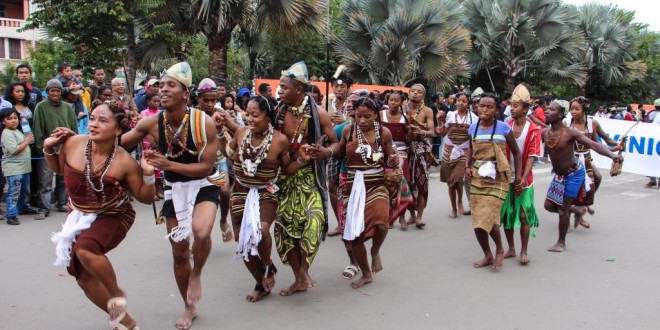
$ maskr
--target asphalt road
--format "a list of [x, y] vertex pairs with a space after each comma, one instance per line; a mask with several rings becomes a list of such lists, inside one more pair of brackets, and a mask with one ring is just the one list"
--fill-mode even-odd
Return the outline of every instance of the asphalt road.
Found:
[[[568, 251], [558, 254], [545, 251], [557, 240], [557, 216], [543, 210], [542, 204], [550, 178], [548, 165], [536, 168], [536, 202], [541, 224], [530, 243], [529, 252], [532, 262], [523, 267], [514, 259], [507, 259], [500, 271], [473, 268], [472, 263], [482, 257], [468, 217], [463, 216], [456, 220], [446, 219], [450, 210], [446, 186], [433, 174], [425, 229], [391, 230], [382, 249], [384, 270], [376, 276], [374, 283], [355, 291], [340, 274], [348, 261], [338, 236], [324, 242], [310, 272], [319, 285], [305, 293], [284, 297], [274, 294], [255, 304], [243, 300], [255, 284], [241, 262], [233, 260], [235, 243], [222, 243], [219, 226], [213, 232], [214, 246], [203, 275], [204, 294], [193, 329], [359, 329], [659, 329], [660, 319], [660, 264], [658, 254], [660, 189], [643, 189], [646, 178], [629, 174], [614, 178], [606, 177], [596, 198], [595, 215], [588, 218], [593, 228], [572, 230], [567, 239]], [[53, 266], [54, 247], [49, 239], [51, 232], [58, 231], [65, 217], [65, 213], [53, 213], [46, 221], [35, 221], [23, 216], [21, 226], [0, 225], [0, 329], [109, 329], [105, 314], [90, 303], [64, 268]], [[122, 244], [109, 254], [122, 287], [128, 294], [129, 310], [143, 329], [171, 329], [183, 307], [172, 273], [169, 243], [164, 239], [165, 227], [154, 225], [151, 206], [136, 204], [138, 219]], [[294, 281], [290, 268], [282, 266], [274, 250], [273, 256], [279, 269], [275, 293]]]

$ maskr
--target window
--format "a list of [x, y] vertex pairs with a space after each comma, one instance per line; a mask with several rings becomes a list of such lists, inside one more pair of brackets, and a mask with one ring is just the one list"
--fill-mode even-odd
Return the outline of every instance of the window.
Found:
[[5, 49], [5, 38], [0, 38], [0, 58], [6, 58]]
[[21, 40], [17, 39], [9, 39], [9, 58], [12, 59], [22, 59]]
[[5, 5], [0, 5], [0, 17], [4, 18], [5, 16]]

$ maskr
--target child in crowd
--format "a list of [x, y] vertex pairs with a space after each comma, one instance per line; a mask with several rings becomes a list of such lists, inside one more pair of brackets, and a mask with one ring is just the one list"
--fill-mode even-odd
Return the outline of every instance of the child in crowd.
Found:
[[1, 137], [1, 144], [4, 155], [2, 163], [2, 170], [8, 184], [8, 190], [6, 198], [6, 216], [8, 225], [19, 225], [20, 221], [16, 218], [18, 214], [36, 214], [37, 212], [29, 207], [28, 203], [30, 182], [31, 164], [30, 160], [31, 156], [29, 145], [34, 140], [34, 136], [30, 132], [25, 136], [19, 128], [19, 113], [13, 108], [0, 109], [0, 119], [2, 122], [3, 129]]

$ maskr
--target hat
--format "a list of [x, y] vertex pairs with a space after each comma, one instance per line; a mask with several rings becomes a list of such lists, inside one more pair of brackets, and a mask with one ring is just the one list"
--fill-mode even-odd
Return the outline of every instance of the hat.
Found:
[[208, 78], [204, 78], [199, 84], [197, 88], [197, 91], [199, 94], [209, 92], [213, 92], [217, 91], [217, 86], [215, 82], [212, 79]]
[[192, 81], [192, 71], [188, 62], [183, 61], [172, 66], [166, 71], [165, 75], [175, 79], [181, 83], [187, 88], [191, 87]]
[[157, 79], [152, 79], [148, 81], [147, 86], [151, 87], [152, 86], [155, 84], [159, 84], [159, 80]]
[[348, 74], [344, 65], [340, 65], [337, 69], [334, 75], [332, 76], [330, 81], [333, 83], [338, 82], [336, 83], [340, 85], [344, 83], [348, 86], [351, 86], [353, 82], [352, 78], [349, 77]]
[[481, 87], [477, 87], [473, 92], [471, 95], [471, 98], [480, 97], [484, 92], [482, 88]]
[[527, 104], [531, 104], [531, 96], [528, 90], [523, 84], [519, 84], [514, 90], [511, 97], [510, 102], [512, 103], [519, 102]]
[[303, 60], [294, 64], [288, 69], [281, 72], [281, 77], [286, 77], [297, 80], [304, 84], [309, 84], [308, 75], [308, 70]]
[[654, 102], [654, 106], [656, 107], [660, 107], [660, 98], [656, 99]]
[[59, 80], [55, 79], [52, 79], [48, 81], [46, 85], [46, 91], [47, 91], [52, 88], [57, 88], [61, 90], [63, 90], [63, 86], [61, 82]]
[[250, 91], [251, 90], [246, 87], [243, 87], [238, 91], [237, 96], [239, 98], [243, 97], [246, 94], [248, 94], [249, 97]]

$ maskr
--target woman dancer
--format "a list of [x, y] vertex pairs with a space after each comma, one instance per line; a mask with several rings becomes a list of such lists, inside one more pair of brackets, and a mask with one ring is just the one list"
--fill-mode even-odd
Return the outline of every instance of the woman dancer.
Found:
[[[276, 269], [270, 258], [272, 246], [270, 227], [275, 217], [278, 205], [276, 180], [281, 165], [289, 163], [289, 142], [285, 135], [273, 129], [272, 122], [275, 115], [275, 110], [264, 96], [256, 96], [249, 100], [246, 109], [247, 126], [238, 129], [234, 138], [229, 143], [228, 157], [234, 158], [233, 166], [235, 177], [230, 200], [233, 229], [238, 246], [235, 256], [243, 259], [248, 270], [256, 281], [255, 290], [245, 298], [250, 302], [256, 302], [269, 294], [275, 283]], [[222, 138], [220, 148], [225, 151], [226, 139]]]
[[440, 180], [447, 183], [452, 209], [449, 219], [455, 219], [460, 214], [466, 214], [462, 201], [466, 154], [469, 148], [470, 139], [468, 133], [469, 126], [477, 122], [479, 118], [469, 109], [470, 97], [467, 93], [461, 92], [456, 97], [456, 111], [447, 112], [446, 118], [439, 116], [436, 130], [436, 134], [446, 136], [440, 172]]
[[400, 166], [403, 172], [403, 176], [402, 181], [396, 192], [397, 197], [392, 201], [389, 223], [391, 228], [394, 221], [398, 218], [402, 230], [407, 230], [407, 223], [405, 219], [405, 211], [410, 210], [413, 220], [415, 217], [414, 200], [408, 183], [410, 179], [410, 170], [408, 160], [408, 131], [406, 119], [401, 110], [405, 96], [401, 90], [395, 90], [388, 94], [388, 110], [381, 111], [380, 116], [381, 124], [391, 132], [397, 152], [400, 158], [401, 162]]
[[[344, 240], [352, 242], [352, 253], [362, 272], [362, 277], [350, 284], [354, 288], [358, 288], [373, 281], [373, 274], [382, 270], [382, 264], [379, 252], [388, 232], [389, 206], [389, 193], [384, 178], [384, 167], [394, 168], [398, 166], [398, 157], [392, 146], [392, 136], [388, 128], [381, 128], [378, 122], [378, 109], [374, 102], [367, 98], [360, 98], [355, 104], [355, 121], [344, 129], [339, 146], [333, 149], [333, 154], [339, 159], [346, 157], [347, 181], [346, 191], [351, 191], [343, 199], [346, 221], [343, 236]], [[371, 250], [372, 266], [368, 263], [365, 241], [372, 238], [373, 242]]]
[[128, 117], [115, 101], [104, 103], [98, 100], [94, 102], [89, 124], [89, 136], [74, 135], [72, 131], [58, 127], [44, 142], [44, 154], [49, 167], [59, 174], [64, 174], [66, 189], [70, 198], [69, 206], [72, 210], [69, 214], [61, 232], [53, 234], [52, 241], [57, 244], [55, 265], [67, 265], [68, 272], [74, 277], [89, 299], [97, 306], [109, 314], [111, 324], [116, 330], [138, 329], [136, 321], [127, 313], [126, 294], [118, 285], [114, 269], [105, 254], [116, 247], [125, 237], [136, 217], [127, 194], [128, 189], [139, 202], [152, 203], [156, 192], [154, 169], [143, 157], [139, 166], [127, 151], [118, 146], [119, 136], [129, 128]]
[[[582, 218], [588, 211], [592, 216], [595, 212], [590, 207], [594, 202], [595, 193], [598, 189], [602, 180], [602, 176], [596, 166], [593, 165], [593, 160], [589, 146], [581, 144], [576, 141], [574, 147], [575, 153], [586, 170], [585, 185], [584, 183], [586, 195], [582, 198], [579, 198], [574, 201], [574, 205], [582, 207], [582, 211], [575, 214], [575, 227], [580, 225], [586, 228], [590, 228], [591, 224]], [[623, 146], [605, 134], [598, 122], [588, 117], [590, 106], [590, 100], [581, 96], [571, 100], [570, 105], [571, 118], [564, 119], [566, 126], [573, 128], [579, 131], [594, 142], [598, 142], [598, 136], [609, 145], [615, 145], [615, 147], [609, 149], [613, 152], [623, 150]]]

